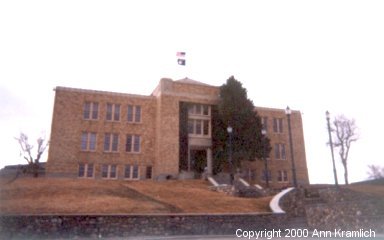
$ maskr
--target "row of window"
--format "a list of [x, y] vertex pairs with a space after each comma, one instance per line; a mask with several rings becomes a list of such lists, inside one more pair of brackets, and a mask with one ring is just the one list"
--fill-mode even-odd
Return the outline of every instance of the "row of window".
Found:
[[[124, 168], [123, 177], [124, 179], [133, 180], [138, 180], [140, 177], [140, 166], [133, 164], [120, 165], [112, 164], [101, 164], [100, 167], [101, 167], [100, 172], [100, 177], [104, 179], [117, 179], [118, 177], [118, 168], [122, 167]], [[79, 163], [78, 168], [78, 177], [83, 178], [94, 178], [95, 176], [95, 164], [90, 163], [84, 164], [86, 163]], [[146, 166], [145, 178], [150, 179], [152, 178], [152, 166]]]
[[[81, 138], [81, 150], [84, 151], [96, 151], [97, 133], [93, 132], [83, 132]], [[117, 152], [120, 150], [118, 149], [119, 143], [119, 134], [115, 133], [105, 133], [104, 136], [104, 141], [103, 148], [104, 152]], [[140, 153], [141, 151], [141, 135], [127, 134], [126, 137], [125, 147], [125, 151], [129, 153]]]
[[[99, 118], [99, 103], [97, 102], [86, 102], [84, 103], [83, 112], [83, 118], [86, 120], [98, 120]], [[108, 121], [120, 121], [121, 117], [121, 106], [122, 105], [118, 104], [107, 103], [106, 106], [106, 114], [105, 119]], [[127, 122], [136, 123], [140, 123], [141, 121], [141, 106], [137, 105], [128, 105], [127, 108]]]
[[[281, 183], [285, 183], [288, 182], [288, 174], [286, 170], [279, 170], [275, 173], [277, 174], [277, 179], [276, 177], [277, 182]], [[263, 170], [261, 175], [260, 178], [262, 181], [266, 181], [267, 177], [269, 182], [273, 180], [272, 172], [269, 170], [267, 174], [265, 170]], [[256, 180], [257, 176], [256, 175], [256, 170], [249, 172], [250, 176], [249, 176], [252, 180]]]
[[194, 119], [188, 119], [188, 133], [194, 135], [200, 136], [204, 136], [209, 137], [210, 135], [210, 120]]
[[188, 107], [188, 111], [189, 115], [195, 115], [210, 116], [211, 114], [211, 109], [209, 105], [199, 104], [190, 104]]
[[[283, 133], [283, 118], [273, 118], [273, 132], [276, 133]], [[261, 117], [262, 124], [264, 129], [268, 131], [268, 117]]]

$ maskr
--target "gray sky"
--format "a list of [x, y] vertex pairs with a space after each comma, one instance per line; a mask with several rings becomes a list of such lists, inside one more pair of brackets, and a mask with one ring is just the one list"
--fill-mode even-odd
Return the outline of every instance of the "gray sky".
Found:
[[[34, 140], [42, 133], [49, 137], [55, 85], [149, 95], [163, 76], [178, 79], [186, 77], [220, 87], [232, 74], [247, 88], [249, 96], [257, 106], [284, 108], [288, 105], [293, 109], [303, 111], [304, 130], [310, 179], [312, 183], [333, 182], [330, 151], [326, 145], [327, 137], [325, 111], [329, 110], [333, 116], [344, 113], [347, 117], [355, 118], [360, 132], [360, 139], [352, 147], [349, 161], [350, 181], [365, 180], [368, 164], [384, 165], [380, 141], [384, 133], [381, 122], [383, 118], [382, 104], [384, 100], [381, 84], [384, 77], [384, 3], [380, 1], [172, 1], [142, 0], [138, 1], [0, 1], [0, 10], [0, 144], [2, 151], [0, 166], [23, 163], [15, 138], [23, 130]], [[186, 51], [187, 67], [176, 66], [176, 51]], [[338, 164], [339, 180], [343, 182], [341, 165]]]

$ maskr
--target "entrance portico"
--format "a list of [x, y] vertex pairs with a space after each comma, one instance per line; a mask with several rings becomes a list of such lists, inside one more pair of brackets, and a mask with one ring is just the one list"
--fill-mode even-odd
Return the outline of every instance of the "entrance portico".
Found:
[[188, 171], [191, 172], [192, 171], [200, 173], [205, 172], [208, 174], [212, 174], [212, 140], [211, 136], [212, 131], [211, 122], [211, 105], [195, 103], [188, 103], [188, 111], [187, 115], [188, 123]]
[[[206, 171], [207, 175], [212, 175], [212, 151], [211, 146], [207, 147], [199, 146], [189, 146], [188, 153], [188, 170], [189, 172], [193, 171], [198, 172], [202, 172]], [[198, 167], [200, 167], [203, 166], [202, 170]], [[205, 152], [204, 156], [201, 154]], [[204, 159], [201, 158], [204, 157]]]

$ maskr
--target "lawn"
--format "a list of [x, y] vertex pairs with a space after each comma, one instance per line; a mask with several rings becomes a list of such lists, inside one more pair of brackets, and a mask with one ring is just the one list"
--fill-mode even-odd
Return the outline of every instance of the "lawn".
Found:
[[270, 212], [269, 203], [271, 197], [257, 198], [241, 198], [229, 196], [209, 189], [209, 184], [202, 180], [167, 181], [159, 182], [149, 180], [145, 181], [99, 180], [47, 178], [21, 178], [11, 183], [0, 183], [0, 214], [134, 214], [157, 213], [227, 213]]
[[363, 193], [370, 195], [384, 198], [384, 179], [376, 179], [378, 180], [373, 180], [355, 183], [350, 184], [347, 188], [351, 189], [351, 190]]

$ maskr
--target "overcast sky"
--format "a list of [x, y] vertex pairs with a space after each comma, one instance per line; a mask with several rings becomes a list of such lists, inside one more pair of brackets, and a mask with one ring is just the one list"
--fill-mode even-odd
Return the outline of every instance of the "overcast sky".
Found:
[[[33, 141], [43, 133], [49, 138], [55, 86], [63, 86], [149, 95], [163, 76], [177, 80], [186, 77], [217, 86], [222, 85], [232, 74], [247, 88], [249, 98], [258, 106], [284, 108], [288, 105], [293, 109], [302, 111], [309, 175], [312, 183], [333, 183], [330, 149], [326, 145], [328, 137], [326, 128], [325, 111], [329, 110], [333, 116], [342, 114], [355, 119], [359, 129], [360, 139], [352, 146], [349, 159], [350, 181], [364, 180], [367, 176], [367, 164], [384, 165], [384, 158], [381, 153], [383, 130], [383, 107], [384, 97], [382, 84], [384, 77], [384, 1], [376, 1], [217, 1], [154, 1], [81, 1], [16, 1], [0, 1], [0, 139], [1, 153], [0, 166], [26, 162], [19, 155], [18, 145], [14, 138], [22, 131], [28, 134]], [[186, 51], [186, 67], [177, 66], [176, 51]], [[339, 182], [343, 183], [341, 164], [337, 155]]]

